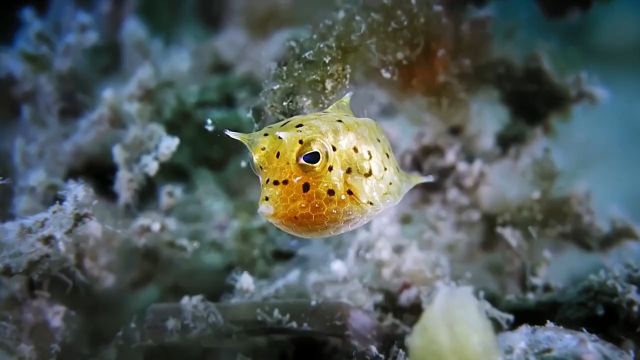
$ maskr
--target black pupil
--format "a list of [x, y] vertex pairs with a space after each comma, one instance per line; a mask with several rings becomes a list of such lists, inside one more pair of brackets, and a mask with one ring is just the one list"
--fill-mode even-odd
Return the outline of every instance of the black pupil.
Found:
[[312, 151], [303, 155], [302, 159], [305, 163], [313, 165], [317, 164], [320, 160], [321, 154], [317, 151]]

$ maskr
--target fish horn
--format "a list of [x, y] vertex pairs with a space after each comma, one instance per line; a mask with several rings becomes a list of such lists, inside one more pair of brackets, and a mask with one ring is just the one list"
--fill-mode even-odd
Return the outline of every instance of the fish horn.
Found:
[[354, 115], [351, 109], [351, 98], [354, 92], [349, 92], [339, 100], [332, 105], [328, 107], [325, 111], [333, 113], [338, 114], [353, 116]]
[[249, 147], [251, 139], [251, 134], [248, 134], [231, 131], [225, 128], [224, 132], [226, 135], [241, 142], [247, 146], [248, 147]]

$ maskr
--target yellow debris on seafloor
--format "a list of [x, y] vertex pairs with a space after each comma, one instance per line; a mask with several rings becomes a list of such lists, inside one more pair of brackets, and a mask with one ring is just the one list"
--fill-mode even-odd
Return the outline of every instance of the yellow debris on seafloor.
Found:
[[432, 301], [424, 310], [420, 318], [413, 328], [411, 334], [406, 338], [410, 360], [496, 360], [500, 358], [496, 335], [488, 318], [485, 314], [480, 303], [473, 294], [471, 287], [460, 287], [444, 286], [438, 289]]

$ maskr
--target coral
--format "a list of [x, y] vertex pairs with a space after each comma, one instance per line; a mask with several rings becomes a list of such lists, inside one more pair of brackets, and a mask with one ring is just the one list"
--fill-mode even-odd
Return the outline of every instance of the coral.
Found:
[[[207, 115], [215, 114], [216, 122], [223, 126], [243, 119], [237, 113], [223, 108], [237, 105], [235, 98], [245, 98], [258, 91], [251, 89], [252, 81], [230, 76], [222, 76], [191, 83], [194, 71], [210, 71], [204, 69], [216, 61], [207, 49], [193, 49], [194, 54], [200, 52], [207, 56], [197, 56], [198, 61], [187, 61], [190, 55], [184, 51], [163, 48], [160, 43], [152, 40], [143, 25], [133, 17], [122, 22], [119, 32], [122, 71], [131, 76], [127, 82], [115, 82], [108, 78], [100, 79], [106, 86], [96, 95], [82, 88], [102, 73], [93, 71], [88, 63], [86, 68], [79, 65], [89, 58], [88, 53], [113, 41], [106, 30], [114, 31], [105, 25], [99, 29], [90, 16], [61, 2], [54, 7], [58, 12], [79, 13], [72, 18], [81, 23], [76, 26], [92, 34], [90, 43], [72, 34], [62, 39], [48, 39], [46, 35], [39, 36], [43, 28], [56, 26], [58, 21], [53, 14], [46, 24], [31, 16], [25, 19], [31, 28], [25, 33], [37, 33], [25, 39], [18, 39], [18, 43], [27, 48], [47, 48], [37, 42], [46, 40], [51, 43], [68, 42], [80, 50], [54, 52], [38, 55], [52, 58], [61, 63], [74, 63], [75, 67], [57, 67], [38, 70], [21, 61], [19, 48], [13, 53], [5, 53], [3, 59], [7, 69], [2, 75], [17, 84], [13, 90], [13, 101], [23, 101], [21, 116], [22, 128], [18, 130], [14, 153], [14, 168], [10, 178], [16, 179], [16, 192], [13, 199], [15, 213], [21, 215], [33, 214], [44, 209], [40, 204], [51, 202], [66, 177], [81, 177], [99, 187], [101, 194], [111, 196], [114, 192], [122, 205], [132, 203], [148, 177], [156, 176], [160, 164], [170, 159], [181, 138], [204, 145], [210, 141], [200, 126], [184, 126], [183, 119], [189, 118], [192, 125], [202, 124]], [[211, 155], [186, 149], [176, 155], [187, 161], [186, 166], [211, 162]], [[212, 150], [214, 164], [224, 161], [220, 151]], [[62, 103], [83, 96], [87, 98], [81, 102], [68, 104]], [[58, 151], [46, 151], [57, 144], [62, 144]], [[178, 132], [177, 136], [165, 133], [165, 128]], [[71, 88], [67, 77], [73, 77], [75, 86]], [[162, 52], [170, 61], [159, 61]], [[232, 89], [235, 95], [224, 94]], [[244, 95], [240, 87], [248, 89]], [[68, 110], [63, 111], [54, 110], [62, 107]], [[164, 106], [151, 106], [157, 102]]]
[[2, 301], [2, 314], [0, 318], [0, 356], [10, 358], [30, 359], [55, 358], [63, 354], [63, 349], [72, 341], [79, 324], [78, 316], [67, 307], [41, 294], [33, 297], [29, 296], [22, 285], [24, 278], [2, 282], [3, 287], [10, 288], [14, 291], [10, 296]]
[[[291, 347], [304, 347], [305, 343], [299, 339], [311, 338], [320, 341], [344, 343], [342, 350], [332, 352], [320, 350], [324, 359], [339, 359], [350, 354], [371, 354], [371, 348], [377, 344], [376, 334], [379, 329], [371, 314], [338, 302], [316, 302], [301, 301], [221, 303], [207, 302], [202, 295], [184, 296], [179, 303], [155, 304], [147, 309], [145, 317], [123, 330], [119, 335], [119, 342], [124, 352], [130, 346], [139, 349], [152, 344], [178, 344], [183, 345], [196, 343], [206, 348], [217, 347], [236, 342], [243, 353], [259, 357], [268, 354], [274, 357], [291, 351]], [[278, 343], [273, 346], [258, 346], [263, 340], [278, 337], [286, 339], [286, 343]]]
[[327, 107], [347, 88], [367, 78], [401, 83], [403, 87], [410, 88], [428, 94], [436, 94], [447, 91], [447, 87], [455, 87], [455, 81], [449, 79], [458, 67], [468, 66], [469, 61], [483, 56], [485, 42], [476, 40], [483, 36], [477, 21], [464, 19], [458, 15], [465, 11], [446, 7], [437, 1], [402, 2], [370, 1], [357, 4], [347, 3], [316, 27], [312, 33], [301, 39], [290, 42], [283, 61], [273, 74], [268, 87], [263, 94], [269, 112], [277, 118], [287, 118], [300, 113]]
[[110, 256], [100, 252], [112, 245], [103, 234], [103, 226], [95, 217], [93, 211], [95, 199], [90, 188], [80, 183], [68, 182], [61, 194], [64, 200], [52, 206], [46, 211], [23, 219], [0, 224], [0, 260], [3, 275], [25, 274], [36, 278], [58, 273], [63, 270], [75, 270], [101, 278], [108, 283], [110, 276], [104, 263]]
[[525, 60], [523, 64], [517, 64], [510, 60], [502, 58], [494, 59], [481, 63], [474, 71], [476, 81], [484, 85], [490, 85], [496, 88], [500, 94], [502, 101], [509, 110], [511, 115], [511, 120], [498, 134], [497, 143], [504, 151], [515, 144], [523, 143], [528, 137], [531, 128], [542, 127], [548, 132], [551, 127], [551, 116], [568, 111], [571, 105], [584, 100], [595, 102], [599, 99], [596, 90], [586, 85], [585, 81], [578, 76], [568, 83], [560, 82], [538, 55], [532, 55]]
[[154, 177], [159, 169], [160, 163], [165, 162], [171, 157], [176, 150], [180, 142], [179, 138], [167, 135], [162, 127], [156, 124], [145, 124], [147, 125], [130, 127], [122, 143], [116, 144], [112, 150], [114, 161], [118, 168], [114, 184], [114, 190], [118, 196], [118, 204], [123, 205], [132, 204], [135, 200], [135, 195], [143, 185], [146, 176]]
[[[254, 279], [256, 289], [249, 294], [243, 294], [241, 298], [260, 299], [298, 297], [302, 295], [318, 301], [339, 300], [368, 309], [373, 309], [383, 301], [386, 293], [399, 293], [405, 290], [404, 286], [422, 289], [449, 275], [449, 264], [443, 259], [438, 259], [438, 249], [428, 249], [426, 243], [418, 245], [397, 226], [395, 216], [387, 215], [374, 220], [371, 230], [363, 230], [354, 235], [344, 236], [344, 240], [329, 244], [310, 244], [299, 250], [297, 256], [303, 259], [311, 270], [302, 273], [295, 263], [284, 264], [278, 267], [269, 280]], [[329, 266], [319, 266], [328, 262]], [[425, 236], [435, 236], [431, 233]]]
[[22, 18], [26, 27], [16, 40], [17, 47], [10, 52], [4, 52], [1, 58], [3, 71], [0, 76], [11, 84], [11, 101], [20, 103], [19, 122], [21, 128], [31, 128], [33, 131], [22, 131], [15, 142], [13, 152], [14, 169], [10, 175], [15, 180], [14, 213], [21, 215], [28, 215], [43, 210], [42, 203], [50, 203], [62, 184], [61, 174], [67, 166], [60, 166], [65, 163], [66, 156], [72, 156], [77, 154], [67, 151], [75, 148], [74, 142], [68, 142], [62, 151], [50, 151], [30, 144], [62, 144], [69, 135], [69, 128], [65, 121], [88, 109], [86, 100], [81, 97], [82, 92], [89, 93], [87, 81], [78, 81], [86, 67], [86, 53], [97, 43], [98, 35], [93, 18], [87, 13], [58, 4], [65, 18], [55, 19], [53, 15], [44, 21], [37, 18], [32, 10], [27, 9], [22, 12]]
[[[494, 218], [499, 233], [509, 241], [509, 236], [505, 237], [505, 231], [520, 233], [520, 239], [526, 233], [538, 240], [550, 238], [574, 243], [581, 247], [593, 249], [606, 249], [629, 239], [639, 238], [632, 224], [613, 220], [608, 228], [601, 225], [596, 219], [590, 204], [589, 194], [578, 192], [562, 193], [555, 190], [559, 171], [548, 150], [536, 146], [526, 148], [524, 153], [514, 156], [509, 156], [489, 164], [485, 171], [486, 176], [477, 193], [479, 204], [485, 214]], [[506, 181], [507, 172], [514, 173], [515, 170], [519, 176], [516, 180], [510, 179]], [[525, 245], [517, 241], [511, 245], [515, 247]], [[508, 185], [509, 192], [502, 190]]]
[[637, 341], [637, 334], [635, 328], [638, 318], [638, 309], [640, 309], [639, 274], [637, 266], [633, 265], [628, 265], [619, 269], [603, 270], [596, 274], [591, 275], [581, 281], [558, 290], [545, 292], [529, 298], [515, 298], [505, 300], [504, 304], [497, 305], [502, 309], [515, 315], [517, 319], [526, 320], [533, 325], [542, 322], [534, 320], [543, 312], [546, 319], [566, 328], [578, 330], [583, 329], [599, 334], [605, 339], [619, 343], [629, 340]]
[[615, 346], [600, 339], [592, 334], [564, 329], [554, 325], [550, 324], [543, 327], [533, 327], [524, 325], [513, 331], [502, 333], [497, 337], [505, 360], [543, 359], [582, 359], [589, 358], [612, 359], [632, 359], [633, 355], [623, 351]]

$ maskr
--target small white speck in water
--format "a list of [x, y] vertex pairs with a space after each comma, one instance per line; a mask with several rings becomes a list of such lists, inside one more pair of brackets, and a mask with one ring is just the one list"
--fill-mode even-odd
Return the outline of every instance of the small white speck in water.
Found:
[[241, 168], [246, 168], [247, 166], [247, 161], [245, 160], [241, 160], [240, 164]]
[[344, 279], [348, 273], [348, 269], [346, 265], [342, 260], [336, 259], [337, 260], [333, 260], [330, 264], [331, 271], [340, 279]]
[[251, 293], [255, 291], [255, 285], [253, 277], [247, 272], [245, 270], [238, 278], [236, 283], [235, 286], [236, 290], [238, 290], [244, 293]]
[[380, 71], [381, 75], [386, 79], [391, 79], [393, 76], [394, 78], [393, 70], [389, 68], [382, 68]]
[[211, 132], [215, 130], [215, 126], [212, 119], [211, 118], [207, 118], [205, 121], [205, 130], [208, 130], [206, 131]]

